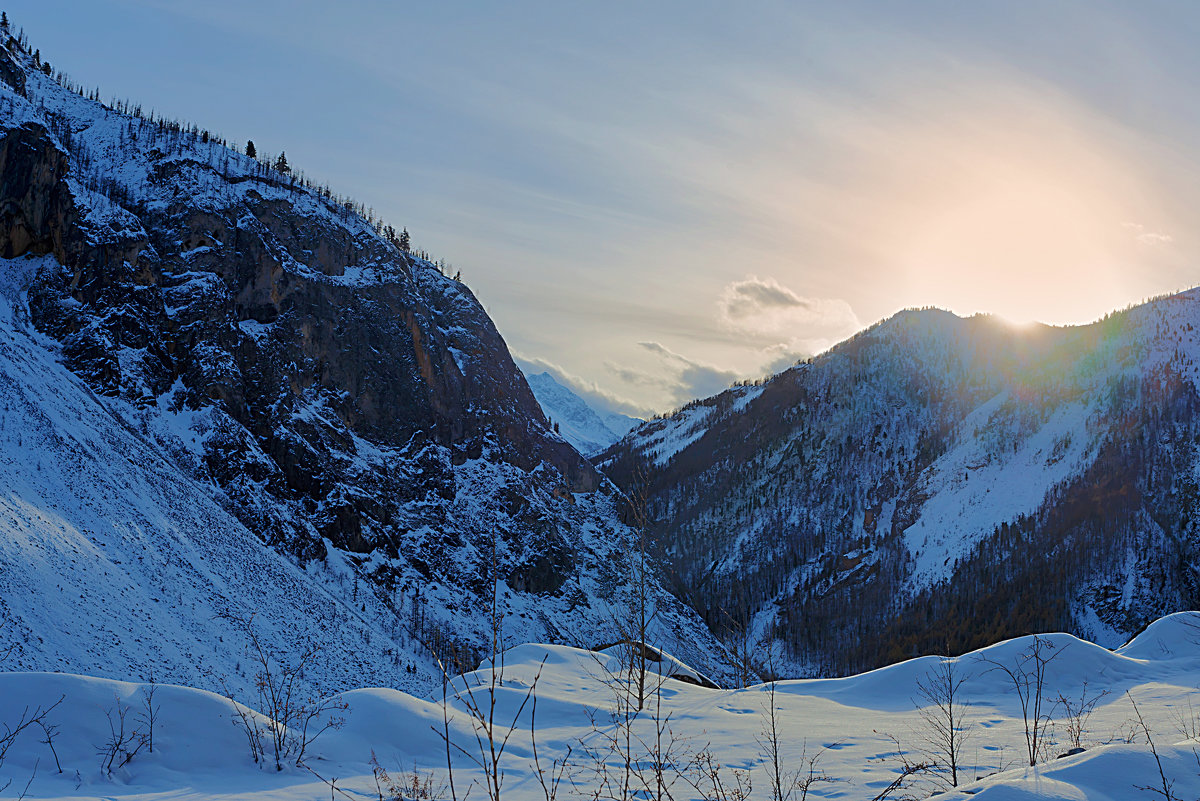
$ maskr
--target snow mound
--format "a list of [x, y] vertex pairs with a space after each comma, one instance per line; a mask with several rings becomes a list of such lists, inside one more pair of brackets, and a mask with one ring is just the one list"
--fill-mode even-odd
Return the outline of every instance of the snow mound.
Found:
[[[520, 801], [544, 798], [533, 763], [535, 742], [543, 766], [573, 755], [563, 797], [595, 791], [595, 754], [603, 752], [616, 729], [615, 699], [630, 697], [622, 683], [626, 653], [617, 648], [596, 652], [529, 643], [507, 650], [495, 672], [486, 664], [447, 683], [445, 716], [440, 689], [424, 699], [386, 688], [359, 689], [336, 696], [347, 705], [344, 726], [324, 732], [310, 747], [306, 770], [291, 764], [276, 773], [269, 753], [264, 765], [252, 762], [233, 701], [201, 690], [167, 685], [153, 686], [156, 716], [153, 753], [144, 747], [129, 764], [108, 774], [100, 768], [99, 748], [110, 737], [109, 720], [125, 708], [127, 724], [143, 732], [145, 703], [152, 686], [68, 674], [0, 673], [0, 724], [16, 722], [26, 709], [55, 704], [46, 721], [56, 729], [53, 753], [40, 730], [22, 732], [0, 767], [0, 785], [12, 778], [17, 793], [33, 777], [28, 797], [136, 799], [169, 793], [171, 798], [318, 799], [330, 797], [332, 776], [349, 797], [376, 797], [372, 758], [394, 778], [428, 780], [433, 788], [445, 787], [448, 732], [458, 794], [482, 778], [469, 755], [479, 748], [469, 709], [472, 697], [485, 706], [495, 677], [495, 720], [508, 739], [503, 759], [505, 797]], [[1200, 790], [1192, 742], [1177, 743], [1173, 719], [1187, 709], [1200, 677], [1200, 643], [1185, 637], [1190, 615], [1174, 615], [1156, 623], [1129, 646], [1136, 658], [1058, 633], [1013, 639], [952, 660], [963, 676], [963, 726], [973, 739], [960, 767], [960, 787], [951, 789], [942, 774], [919, 775], [905, 791], [922, 798], [940, 790], [945, 799], [1077, 799], [1115, 801], [1152, 797], [1161, 779], [1144, 735], [1129, 728], [1133, 697], [1151, 730], [1166, 775], [1179, 797], [1194, 797]], [[843, 679], [788, 681], [733, 690], [711, 690], [681, 681], [650, 681], [655, 700], [632, 718], [631, 742], [640, 750], [654, 742], [656, 719], [670, 723], [664, 732], [681, 754], [709, 750], [725, 771], [748, 770], [754, 787], [770, 787], [762, 740], [768, 705], [776, 706], [783, 759], [794, 766], [819, 753], [818, 770], [833, 781], [814, 786], [813, 798], [871, 798], [894, 780], [899, 766], [889, 734], [897, 736], [910, 758], [921, 758], [922, 721], [916, 709], [917, 684], [943, 658], [925, 657]], [[992, 664], [1011, 664], [1038, 643], [1054, 656], [1047, 671], [1046, 698], [1080, 693], [1085, 680], [1092, 695], [1104, 691], [1082, 736], [1086, 751], [1069, 755], [1060, 706], [1052, 705], [1047, 753], [1036, 767], [1022, 766], [1025, 727], [1008, 678]], [[686, 674], [688, 667], [662, 653], [660, 674]], [[681, 801], [702, 798], [680, 779], [672, 796]], [[272, 724], [263, 714], [241, 707], [265, 732]]]
[[[1161, 782], [1154, 757], [1145, 745], [1113, 745], [1058, 760], [1033, 768], [1023, 768], [1002, 772], [960, 790], [939, 796], [946, 801], [1033, 801], [1125, 801], [1162, 797]], [[1195, 797], [1200, 791], [1200, 777], [1196, 777], [1195, 756], [1191, 747], [1160, 747], [1159, 752], [1164, 772], [1172, 783], [1172, 791], [1177, 798]]]
[[[845, 678], [782, 681], [777, 684], [778, 691], [826, 698], [843, 704], [875, 709], [909, 709], [919, 681], [944, 661], [951, 662], [957, 673], [965, 678], [964, 691], [968, 697], [995, 697], [997, 703], [1016, 710], [1017, 699], [1012, 690], [1012, 681], [1002, 668], [1019, 666], [1036, 643], [1033, 635], [1005, 641], [959, 657], [925, 656]], [[1200, 640], [1173, 654], [1160, 654], [1149, 657], [1137, 657], [1122, 651], [1115, 652], [1068, 634], [1056, 633], [1036, 636], [1046, 658], [1053, 666], [1046, 684], [1046, 694], [1051, 697], [1075, 691], [1086, 681], [1093, 686], [1102, 680], [1106, 688], [1118, 694], [1146, 679], [1146, 660], [1188, 658], [1188, 666], [1200, 670]]]
[[1128, 643], [1116, 651], [1123, 656], [1133, 659], [1166, 659], [1194, 657], [1200, 644], [1200, 613], [1191, 611], [1172, 614], [1154, 621]]

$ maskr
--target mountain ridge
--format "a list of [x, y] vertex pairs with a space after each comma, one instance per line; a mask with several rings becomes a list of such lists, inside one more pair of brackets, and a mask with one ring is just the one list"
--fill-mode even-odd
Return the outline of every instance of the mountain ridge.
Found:
[[[792, 667], [805, 672], [860, 670], [947, 645], [921, 629], [943, 632], [955, 652], [1031, 631], [1062, 629], [1116, 645], [1152, 617], [1196, 604], [1195, 482], [1194, 478], [1200, 309], [1200, 290], [1162, 297], [1077, 327], [1014, 327], [987, 316], [961, 318], [944, 311], [904, 311], [758, 386], [739, 387], [689, 405], [668, 419], [651, 422], [598, 457], [597, 464], [622, 487], [645, 491], [656, 543], [674, 571], [673, 584], [717, 631], [777, 641], [791, 649]], [[839, 632], [857, 644], [840, 657], [833, 649]]]
[[[60, 611], [81, 626], [70, 646], [45, 638], [42, 611], [26, 600], [59, 596], [53, 570], [29, 572], [20, 608], [0, 638], [21, 648], [21, 665], [72, 669], [70, 653], [96, 671], [91, 653], [115, 654], [104, 674], [129, 679], [139, 664], [158, 662], [163, 679], [197, 683], [185, 655], [202, 653], [234, 682], [238, 633], [212, 623], [209, 579], [192, 581], [194, 547], [174, 544], [212, 535], [215, 549], [262, 547], [288, 580], [328, 605], [320, 614], [362, 620], [341, 632], [347, 647], [378, 656], [377, 682], [409, 687], [436, 679], [436, 658], [455, 669], [473, 668], [491, 636], [487, 613], [494, 587], [500, 592], [509, 638], [576, 642], [581, 635], [614, 640], [631, 591], [629, 557], [637, 534], [622, 523], [622, 495], [550, 428], [494, 325], [468, 288], [424, 259], [402, 250], [389, 229], [296, 175], [234, 152], [198, 128], [110, 108], [51, 78], [25, 47], [11, 38], [0, 60], [0, 254], [22, 279], [8, 335], [27, 359], [7, 363], [13, 382], [48, 352], [88, 388], [75, 396], [87, 420], [115, 419], [148, 445], [147, 455], [130, 460], [113, 444], [128, 435], [114, 431], [72, 456], [56, 444], [71, 432], [48, 432], [57, 472], [74, 462], [129, 489], [171, 484], [211, 496], [222, 511], [203, 532], [172, 510], [187, 503], [158, 494], [145, 505], [148, 522], [128, 538], [103, 539], [97, 532], [121, 513], [89, 486], [80, 491], [30, 495], [26, 502], [79, 533], [78, 547], [98, 552], [79, 585], [111, 586], [112, 565], [161, 548], [174, 554], [167, 577], [184, 597], [175, 608], [194, 643], [156, 658], [152, 646], [130, 646], [122, 657], [104, 642], [154, 642], [140, 621], [121, 614], [118, 599], [77, 592]], [[648, 592], [660, 611], [654, 635], [719, 677], [724, 656], [699, 620], [651, 578]], [[39, 523], [43, 559], [71, 564], [70, 547]], [[288, 604], [264, 603], [258, 624], [275, 631], [287, 629]], [[321, 630], [317, 609], [301, 603], [292, 633]], [[318, 690], [330, 691], [346, 674], [330, 668], [308, 678]], [[140, 475], [141, 462], [160, 464], [176, 481]], [[40, 416], [56, 398], [47, 391], [25, 413]], [[226, 559], [214, 580], [231, 583], [237, 564]], [[218, 630], [232, 647], [194, 646]], [[125, 586], [143, 589], [150, 576], [138, 568]], [[0, 573], [18, 576], [14, 551]], [[253, 592], [278, 600], [268, 585]], [[198, 685], [215, 688], [214, 672]]]

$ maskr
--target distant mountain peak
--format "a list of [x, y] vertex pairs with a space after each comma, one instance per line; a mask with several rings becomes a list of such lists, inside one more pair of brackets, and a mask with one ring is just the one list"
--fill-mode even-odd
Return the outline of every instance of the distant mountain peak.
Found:
[[550, 372], [527, 372], [526, 378], [534, 395], [551, 424], [555, 426], [558, 434], [585, 456], [596, 454], [613, 444], [643, 422], [637, 418], [599, 408], [589, 403], [555, 378]]

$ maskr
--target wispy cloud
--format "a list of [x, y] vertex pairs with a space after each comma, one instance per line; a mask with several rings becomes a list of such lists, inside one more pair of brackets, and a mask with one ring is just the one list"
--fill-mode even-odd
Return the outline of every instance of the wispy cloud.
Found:
[[1159, 246], [1168, 245], [1174, 242], [1174, 237], [1169, 234], [1162, 232], [1150, 230], [1142, 224], [1133, 222], [1126, 222], [1121, 225], [1132, 232], [1135, 240], [1141, 244], [1151, 246]]
[[607, 361], [604, 365], [611, 375], [632, 388], [647, 390], [677, 406], [695, 398], [711, 396], [722, 391], [739, 378], [737, 371], [723, 368], [681, 355], [659, 342], [653, 341], [644, 341], [637, 344], [643, 351], [656, 357], [654, 371]]
[[[1134, 299], [1195, 282], [1200, 241], [1187, 217], [1200, 201], [1194, 81], [1200, 58], [1189, 34], [1200, 22], [1200, 7], [1178, 4], [1149, 14], [1118, 4], [944, 3], [916, 11], [907, 4], [764, 4], [751, 16], [731, 7], [699, 15], [679, 0], [638, 8], [636, 25], [612, 25], [613, 9], [570, 3], [498, 11], [480, 4], [465, 27], [455, 4], [304, 4], [300, 14], [284, 2], [177, 4], [166, 0], [104, 1], [67, 18], [45, 3], [26, 3], [22, 23], [63, 43], [56, 65], [149, 104], [275, 151], [410, 230], [418, 244], [460, 267], [515, 352], [539, 355], [571, 389], [622, 410], [660, 408], [757, 372], [777, 370], [906, 305], [930, 305], [1062, 323], [1087, 320]], [[95, 19], [116, 11], [134, 48], [96, 49]], [[329, 106], [320, 118], [297, 125], [316, 87]], [[298, 62], [288, 50], [298, 40], [312, 45]], [[214, 65], [213, 40], [233, 55]], [[409, 31], [405, 49], [394, 47], [397, 29]]]
[[784, 371], [794, 366], [802, 360], [814, 355], [815, 350], [797, 350], [790, 345], [782, 344], [765, 350], [764, 354], [768, 357], [760, 371], [762, 377], [768, 377]]
[[[698, 398], [717, 394], [738, 380], [776, 374], [859, 330], [863, 325], [845, 300], [804, 297], [775, 279], [750, 276], [727, 284], [718, 294], [714, 317], [710, 317], [706, 336], [687, 335], [684, 340], [695, 348], [709, 348], [722, 342], [752, 356], [742, 368], [725, 367], [706, 359], [689, 356], [653, 338], [636, 342], [636, 352], [621, 360], [612, 357], [601, 362], [608, 380], [596, 381], [578, 375], [548, 359], [519, 354], [517, 361], [526, 373], [546, 371], [597, 408], [644, 417]], [[649, 404], [634, 399], [653, 398]]]

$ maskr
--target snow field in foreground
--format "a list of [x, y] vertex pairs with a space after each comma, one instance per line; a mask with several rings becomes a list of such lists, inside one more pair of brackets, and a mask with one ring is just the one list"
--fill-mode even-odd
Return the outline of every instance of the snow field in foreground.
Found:
[[[127, 726], [144, 731], [146, 685], [66, 674], [0, 673], [0, 724], [15, 725], [25, 709], [63, 701], [47, 718], [59, 730], [53, 741], [62, 774], [40, 728], [21, 733], [0, 767], [0, 784], [14, 780], [0, 796], [18, 796], [36, 769], [28, 798], [190, 799], [377, 798], [371, 756], [394, 777], [434, 774], [435, 796], [449, 798], [440, 696], [422, 699], [394, 690], [368, 687], [337, 696], [350, 707], [344, 727], [324, 733], [311, 747], [306, 769], [289, 765], [277, 773], [269, 749], [264, 767], [252, 762], [245, 733], [228, 699], [202, 690], [157, 685], [153, 754], [145, 746], [128, 765], [104, 774], [99, 747], [110, 737], [109, 720], [124, 705]], [[939, 799], [1130, 799], [1162, 797], [1141, 787], [1161, 787], [1158, 769], [1143, 732], [1134, 730], [1131, 694], [1147, 722], [1173, 792], [1186, 799], [1200, 794], [1200, 743], [1186, 739], [1179, 727], [1200, 714], [1200, 614], [1183, 613], [1160, 620], [1116, 653], [1060, 633], [1041, 637], [1055, 657], [1048, 665], [1044, 690], [1047, 705], [1060, 694], [1077, 697], [1085, 680], [1090, 694], [1107, 691], [1088, 723], [1083, 753], [1055, 760], [1070, 747], [1060, 706], [1052, 709], [1047, 763], [1028, 768], [1020, 705], [1007, 676], [985, 659], [1009, 665], [1034, 642], [1032, 636], [1008, 641], [952, 661], [963, 682], [965, 741], [958, 788]], [[812, 785], [808, 798], [872, 799], [892, 781], [900, 767], [890, 735], [918, 762], [925, 730], [914, 708], [918, 682], [942, 661], [927, 656], [850, 678], [786, 681], [774, 685], [781, 751], [787, 768], [806, 767], [805, 757], [820, 753], [817, 771], [833, 780]], [[622, 664], [613, 653], [597, 654], [560, 646], [524, 645], [508, 650], [496, 702], [501, 731], [522, 710], [503, 758], [504, 798], [545, 798], [534, 771], [529, 722], [535, 706], [525, 702], [535, 678], [537, 751], [544, 768], [571, 751], [559, 798], [589, 797], [601, 781], [597, 758], [620, 728], [610, 718]], [[752, 786], [750, 798], [771, 798], [763, 733], [771, 696], [769, 684], [734, 690], [712, 690], [669, 679], [661, 683], [661, 710], [653, 698], [632, 726], [635, 760], [648, 771], [652, 759], [637, 742], [654, 743], [656, 716], [680, 770], [707, 749], [729, 781], [745, 770]], [[485, 706], [491, 671], [484, 669], [455, 680], [451, 688], [450, 726], [458, 797], [484, 777], [466, 754], [478, 754], [465, 687]], [[669, 769], [676, 801], [706, 797]], [[937, 776], [917, 775], [908, 790], [920, 798], [940, 788]], [[609, 754], [610, 775], [620, 772], [620, 756]], [[252, 710], [247, 713], [265, 729], [270, 721]], [[470, 797], [487, 797], [483, 786], [475, 786]]]

